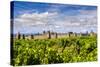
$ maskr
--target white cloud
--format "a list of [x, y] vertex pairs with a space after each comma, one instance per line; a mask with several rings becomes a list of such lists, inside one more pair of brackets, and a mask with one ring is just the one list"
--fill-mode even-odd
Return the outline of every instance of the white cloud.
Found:
[[57, 13], [51, 13], [45, 12], [43, 13], [36, 13], [28, 14], [28, 13], [21, 15], [14, 19], [15, 26], [15, 28], [18, 23], [19, 27], [21, 25], [26, 25], [24, 26], [32, 25], [45, 24], [49, 21], [50, 18], [52, 20], [55, 15], [56, 17]]
[[39, 27], [39, 30], [43, 30], [41, 29], [46, 30], [51, 29], [53, 30], [65, 28], [70, 29], [70, 30], [74, 28], [75, 30], [76, 28], [76, 30], [80, 28], [81, 30], [84, 29], [82, 30], [86, 29], [85, 30], [90, 27], [91, 28], [98, 28], [96, 27], [97, 25], [97, 13], [95, 9], [95, 11], [93, 10], [94, 11], [90, 10], [92, 11], [80, 10], [80, 14], [73, 16], [68, 16], [65, 14], [64, 16], [60, 16], [63, 15], [56, 12], [57, 11], [53, 12], [47, 12], [49, 11], [42, 13], [37, 13], [39, 12], [31, 13], [25, 13], [16, 17], [15, 19], [14, 17], [14, 28], [17, 32], [21, 30], [19, 29], [25, 28], [25, 29], [29, 28], [27, 29], [32, 29], [37, 27], [37, 30]]

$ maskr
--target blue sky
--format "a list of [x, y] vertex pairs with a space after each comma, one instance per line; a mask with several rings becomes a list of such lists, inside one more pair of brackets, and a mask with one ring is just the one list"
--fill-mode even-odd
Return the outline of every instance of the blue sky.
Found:
[[24, 33], [35, 33], [42, 32], [44, 30], [48, 31], [49, 30], [56, 32], [71, 32], [69, 31], [76, 32], [84, 32], [89, 31], [89, 33], [92, 29], [95, 32], [97, 32], [97, 7], [95, 6], [78, 5], [60, 4], [51, 3], [47, 3], [31, 2], [27, 2], [15, 1], [10, 4], [14, 4], [13, 8], [14, 8], [13, 12], [15, 13], [13, 15], [14, 19], [13, 17], [14, 23], [13, 21], [14, 25], [14, 33], [19, 33], [17, 32]]

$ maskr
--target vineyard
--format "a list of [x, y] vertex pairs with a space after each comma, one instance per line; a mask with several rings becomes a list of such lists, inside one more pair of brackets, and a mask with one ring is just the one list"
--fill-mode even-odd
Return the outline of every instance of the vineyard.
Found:
[[78, 37], [62, 38], [46, 39], [33, 39], [29, 40], [21, 39], [14, 39], [13, 41], [13, 45], [11, 45], [12, 47], [11, 46], [12, 51], [11, 49], [12, 52], [11, 55], [12, 53], [11, 58], [11, 65], [17, 66], [22, 65], [31, 65], [44, 64], [48, 64], [63, 63], [68, 63], [83, 62], [97, 61], [97, 37], [87, 36], [81, 36], [83, 37]]

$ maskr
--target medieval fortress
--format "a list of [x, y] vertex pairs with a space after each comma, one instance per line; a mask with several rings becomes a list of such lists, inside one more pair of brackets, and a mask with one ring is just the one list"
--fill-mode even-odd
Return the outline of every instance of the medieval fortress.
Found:
[[76, 33], [72, 32], [64, 33], [59, 33], [48, 31], [43, 31], [43, 33], [34, 34], [30, 34], [26, 35], [27, 34], [21, 34], [18, 32], [15, 36], [14, 38], [19, 39], [47, 39], [58, 38], [62, 38], [71, 37], [75, 37], [88, 36], [97, 36], [97, 34], [92, 31], [89, 33], [88, 32], [84, 33]]

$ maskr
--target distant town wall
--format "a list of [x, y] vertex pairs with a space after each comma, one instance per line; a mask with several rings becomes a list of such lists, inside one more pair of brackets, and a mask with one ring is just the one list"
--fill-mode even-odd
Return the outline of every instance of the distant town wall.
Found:
[[45, 39], [58, 38], [63, 38], [70, 37], [74, 37], [87, 36], [95, 36], [97, 35], [93, 32], [89, 33], [82, 34], [84, 33], [79, 33], [77, 34], [72, 32], [66, 33], [53, 33], [49, 31], [50, 32], [47, 32], [40, 34], [33, 35], [33, 34], [25, 36], [27, 35], [18, 33], [15, 37], [15, 38], [20, 39]]

